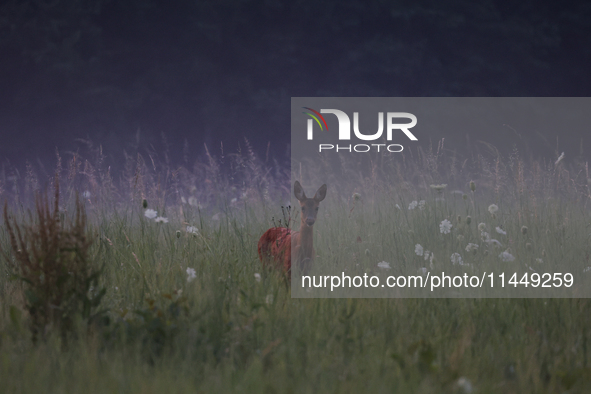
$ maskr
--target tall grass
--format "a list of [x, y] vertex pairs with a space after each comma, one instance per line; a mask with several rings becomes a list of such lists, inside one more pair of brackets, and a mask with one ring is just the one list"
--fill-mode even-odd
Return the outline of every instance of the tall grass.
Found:
[[[123, 174], [112, 174], [98, 151], [91, 151], [88, 161], [79, 155], [57, 165], [61, 188], [58, 210], [65, 220], [75, 217], [76, 191], [82, 196], [88, 217], [87, 228], [97, 234], [87, 252], [94, 267], [103, 267], [99, 285], [107, 288], [100, 307], [108, 309], [109, 323], [89, 329], [75, 328], [76, 338], [64, 349], [61, 336], [49, 329], [43, 341], [31, 342], [23, 284], [9, 278], [14, 269], [5, 259], [0, 284], [0, 392], [123, 392], [128, 393], [240, 391], [271, 392], [565, 392], [583, 392], [591, 383], [590, 353], [591, 305], [586, 299], [291, 299], [291, 289], [278, 273], [263, 271], [255, 247], [261, 234], [282, 216], [281, 207], [289, 200], [289, 169], [258, 158], [247, 145], [247, 150], [221, 158], [210, 154], [192, 166], [174, 167], [147, 154], [128, 156]], [[483, 243], [475, 227], [485, 218], [490, 230], [498, 225], [513, 237], [512, 252], [521, 258], [521, 252], [550, 265], [585, 257], [588, 251], [590, 178], [586, 163], [564, 160], [556, 164], [494, 154], [462, 158], [442, 148], [375, 160], [370, 176], [357, 173], [355, 162], [313, 163], [348, 176], [350, 183], [319, 179], [303, 165], [302, 184], [309, 191], [326, 182], [330, 187], [315, 229], [318, 264], [337, 264], [339, 256], [356, 259], [366, 269], [378, 270], [377, 263], [426, 265], [425, 260], [413, 252], [417, 242], [435, 253], [434, 265], [448, 263], [449, 255], [472, 241]], [[18, 224], [26, 223], [34, 191], [53, 181], [37, 174], [31, 165], [22, 179], [14, 169], [1, 176], [0, 190]], [[445, 216], [454, 223], [453, 241], [442, 240], [431, 232]], [[7, 225], [0, 228], [0, 242], [4, 251], [11, 250]], [[148, 218], [142, 201], [168, 222]], [[407, 209], [413, 200], [426, 200], [426, 209]], [[494, 219], [487, 209], [493, 203], [500, 207]], [[441, 193], [429, 186], [444, 183], [448, 185]], [[379, 222], [379, 233], [368, 233], [366, 229]]]

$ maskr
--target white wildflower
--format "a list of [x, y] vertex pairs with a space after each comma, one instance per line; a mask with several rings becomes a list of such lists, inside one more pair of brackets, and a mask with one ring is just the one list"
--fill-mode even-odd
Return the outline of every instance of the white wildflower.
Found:
[[196, 197], [192, 196], [188, 198], [188, 201], [189, 205], [197, 207], [198, 205], [198, 201]]
[[461, 390], [464, 394], [471, 394], [473, 391], [473, 387], [469, 379], [468, 379], [464, 377], [460, 377], [457, 381], [456, 384], [457, 388]]
[[495, 214], [499, 209], [497, 205], [496, 204], [492, 204], [488, 207], [488, 211], [492, 214]]
[[163, 217], [159, 216], [160, 217], [155, 218], [155, 222], [160, 223], [167, 223], [169, 222], [168, 218]]
[[426, 202], [425, 200], [421, 200], [420, 202], [419, 200], [418, 206], [420, 210], [424, 210], [426, 206]]
[[489, 242], [490, 240], [490, 236], [488, 232], [482, 231], [481, 234], [481, 239], [486, 242]]
[[590, 272], [591, 272], [591, 266], [589, 266], [583, 269], [583, 273]]
[[422, 267], [417, 270], [418, 273], [423, 275], [427, 273], [427, 269], [426, 267]]
[[231, 204], [233, 204], [237, 202], [238, 201], [237, 198], [232, 198], [231, 200]]
[[449, 220], [445, 219], [440, 223], [439, 228], [440, 226], [440, 232], [443, 234], [447, 234], [451, 232], [451, 228], [453, 227], [452, 223]]
[[508, 251], [510, 250], [506, 250], [499, 255], [499, 258], [505, 262], [511, 262], [515, 260], [515, 257]]
[[186, 197], [181, 196], [181, 202], [184, 204], [188, 203], [186, 202], [188, 201], [184, 198]]
[[416, 244], [415, 247], [415, 251], [416, 255], [421, 256], [423, 256], [424, 252], [424, 251], [423, 247], [419, 244]]
[[502, 247], [502, 245], [498, 240], [487, 237], [489, 238], [484, 241], [486, 242], [490, 245], [493, 245], [498, 247]]
[[268, 294], [270, 295], [267, 295], [265, 299], [265, 303], [270, 305], [271, 303], [272, 305], [273, 301], [274, 298], [272, 294]]
[[187, 233], [196, 234], [198, 234], [199, 231], [197, 227], [189, 226], [187, 226], [186, 229]]
[[187, 277], [187, 282], [189, 283], [195, 279], [196, 277], [196, 271], [192, 268], [188, 268], [186, 269]]
[[255, 273], [254, 276], [254, 277], [256, 281], [257, 282], [261, 282], [261, 275], [259, 273]]
[[220, 213], [216, 213], [216, 214], [212, 216], [212, 220], [217, 221], [221, 220], [220, 219]]
[[425, 250], [423, 255], [425, 260], [428, 260], [431, 253], [430, 251], [426, 250]]
[[377, 266], [382, 269], [389, 269], [391, 268], [389, 263], [384, 261], [377, 263]]
[[486, 224], [484, 223], [480, 223], [478, 226], [478, 230], [482, 232], [483, 231], [486, 229]]
[[418, 206], [418, 202], [415, 200], [413, 200], [409, 205], [408, 210], [413, 210]]
[[469, 242], [465, 249], [468, 252], [474, 251], [478, 250], [479, 246], [478, 244], [470, 243]]
[[507, 233], [501, 228], [497, 226], [495, 230], [496, 230], [496, 232], [503, 235], [507, 235]]
[[542, 262], [544, 261], [540, 258], [536, 258], [536, 262], [540, 264], [544, 263]]
[[91, 196], [91, 192], [87, 190], [86, 192], [85, 190], [82, 194], [83, 198], [90, 198]]
[[157, 217], [157, 211], [156, 211], [152, 209], [146, 209], [144, 213], [145, 217], [150, 218], [148, 219], [153, 219]]
[[399, 204], [395, 204], [395, 208], [399, 209], [400, 211], [401, 209], [401, 208]]
[[453, 253], [451, 256], [451, 261], [454, 265], [458, 264], [459, 265], [464, 265], [461, 255], [458, 253]]

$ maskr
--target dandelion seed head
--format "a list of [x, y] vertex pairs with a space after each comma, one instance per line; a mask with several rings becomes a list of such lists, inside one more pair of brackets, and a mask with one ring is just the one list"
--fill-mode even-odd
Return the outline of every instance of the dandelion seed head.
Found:
[[479, 246], [478, 244], [470, 243], [469, 242], [465, 249], [468, 252], [470, 252], [478, 250]]
[[414, 200], [409, 204], [408, 209], [409, 210], [413, 210], [418, 206], [418, 202], [415, 200]]
[[499, 210], [498, 206], [496, 204], [492, 204], [488, 207], [488, 211], [493, 215]]
[[478, 230], [482, 232], [485, 231], [486, 228], [486, 224], [484, 223], [480, 223], [478, 226]]

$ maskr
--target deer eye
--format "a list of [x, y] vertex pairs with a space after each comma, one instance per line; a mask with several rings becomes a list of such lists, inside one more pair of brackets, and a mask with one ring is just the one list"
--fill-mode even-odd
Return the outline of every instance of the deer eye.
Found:
[[317, 211], [320, 209], [317, 207], [314, 209]]
[[303, 213], [305, 211], [305, 207], [304, 207], [301, 208]]

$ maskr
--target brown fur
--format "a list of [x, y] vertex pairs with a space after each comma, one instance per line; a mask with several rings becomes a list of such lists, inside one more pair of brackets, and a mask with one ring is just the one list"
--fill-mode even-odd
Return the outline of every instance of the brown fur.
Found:
[[263, 234], [258, 243], [258, 252], [260, 260], [262, 261], [264, 265], [273, 265], [278, 269], [283, 269], [284, 272], [289, 273], [291, 272], [291, 230], [283, 227], [275, 227], [269, 229]]

